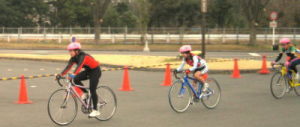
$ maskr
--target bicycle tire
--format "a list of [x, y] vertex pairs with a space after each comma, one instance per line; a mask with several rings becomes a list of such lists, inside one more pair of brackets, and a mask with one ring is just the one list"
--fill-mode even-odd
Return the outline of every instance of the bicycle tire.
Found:
[[[48, 109], [48, 114], [51, 120], [56, 124], [61, 126], [65, 126], [68, 125], [73, 122], [77, 115], [78, 109], [77, 101], [76, 101], [75, 97], [71, 95], [67, 95], [68, 93], [66, 89], [59, 89], [55, 91], [51, 94], [51, 95], [48, 100], [47, 111]], [[73, 100], [74, 104], [74, 113], [70, 118], [69, 120], [65, 122], [61, 122], [55, 119], [54, 116], [56, 114], [52, 114], [52, 110], [54, 110], [51, 106], [52, 102], [55, 103], [53, 102], [58, 102], [58, 99], [56, 98], [54, 98], [56, 94], [60, 93], [58, 92], [63, 92], [65, 95], [62, 94], [63, 98], [62, 96], [63, 103], [62, 101], [61, 105], [59, 101], [60, 106], [59, 109], [59, 113], [60, 111], [60, 110], [67, 107], [68, 106], [63, 106], [63, 105], [66, 101], [66, 97], [69, 96], [69, 98], [67, 100], [67, 105], [69, 100]]]
[[296, 86], [293, 88], [296, 95], [299, 96], [300, 96], [300, 86]]
[[[280, 99], [285, 95], [287, 88], [287, 81], [285, 77], [280, 73], [282, 72], [275, 72], [272, 77], [271, 79], [270, 88], [272, 96], [276, 99]], [[282, 86], [281, 91], [280, 91], [278, 95], [276, 91], [275, 93], [275, 86]], [[276, 78], [278, 75], [279, 79]], [[283, 84], [280, 83], [283, 81]]]
[[[98, 110], [100, 110], [101, 115], [96, 117], [96, 119], [100, 120], [101, 121], [106, 121], [112, 118], [114, 115], [117, 109], [117, 100], [116, 95], [112, 89], [110, 87], [106, 86], [101, 86], [97, 87], [97, 92], [100, 96], [98, 98], [98, 103], [100, 103], [101, 99], [105, 99], [104, 100], [106, 104], [102, 106], [100, 106], [99, 105]], [[109, 110], [106, 108], [108, 104], [112, 104], [112, 106], [113, 106], [111, 111], [108, 111], [107, 115], [104, 114], [106, 114], [105, 111]], [[104, 94], [103, 90], [106, 90], [111, 98], [110, 99], [112, 100], [108, 101], [107, 102], [108, 97]], [[108, 102], [112, 102], [113, 103], [108, 103]]]
[[[184, 83], [180, 80], [176, 80], [171, 87], [170, 87], [168, 96], [169, 100], [169, 103], [171, 107], [175, 112], [180, 113], [185, 112], [188, 108], [192, 100], [191, 92], [190, 87], [189, 89], [186, 85], [183, 89], [182, 87], [182, 83]], [[175, 100], [172, 100], [177, 98], [182, 98], [186, 99], [182, 107], [177, 105], [176, 103], [175, 105]], [[175, 91], [177, 86], [178, 88], [179, 86], [179, 91]], [[184, 97], [184, 94], [187, 93], [186, 97]], [[184, 90], [184, 92], [181, 91]]]
[[[211, 84], [210, 85], [208, 89], [209, 92], [212, 92], [212, 94], [205, 97], [202, 97], [201, 100], [202, 104], [207, 108], [209, 109], [213, 109], [219, 104], [221, 97], [221, 88], [219, 84], [216, 79], [212, 78], [208, 78], [207, 81], [207, 83]], [[207, 100], [211, 100], [212, 96], [210, 95], [216, 95], [216, 99], [214, 103], [213, 101], [213, 104], [210, 105]], [[216, 85], [213, 87], [211, 86]], [[215, 92], [218, 91], [220, 92]]]

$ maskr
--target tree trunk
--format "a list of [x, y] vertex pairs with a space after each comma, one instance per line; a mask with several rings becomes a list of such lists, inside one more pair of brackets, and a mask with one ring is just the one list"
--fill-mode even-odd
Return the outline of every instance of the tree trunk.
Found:
[[145, 44], [147, 37], [146, 39], [147, 28], [143, 23], [141, 26], [141, 43], [142, 45]]
[[95, 32], [95, 42], [97, 45], [100, 41], [100, 23], [98, 22], [96, 23], [95, 24], [95, 28], [94, 26]]
[[111, 0], [104, 0], [106, 1], [100, 0], [96, 0], [92, 10], [93, 10], [94, 25], [95, 31], [94, 30], [95, 34], [95, 42], [97, 45], [100, 41], [101, 25], [103, 21], [104, 20], [102, 20], [105, 13], [108, 7], [111, 2]]
[[256, 28], [255, 23], [251, 22], [249, 25], [250, 29], [249, 28], [250, 32], [250, 38], [248, 46], [249, 45], [254, 46], [256, 43]]

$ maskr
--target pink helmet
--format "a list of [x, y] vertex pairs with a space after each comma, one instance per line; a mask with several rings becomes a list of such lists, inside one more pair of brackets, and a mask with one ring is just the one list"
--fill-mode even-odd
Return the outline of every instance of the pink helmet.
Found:
[[191, 45], [184, 45], [180, 47], [179, 51], [180, 53], [187, 52], [192, 50]]
[[288, 38], [283, 38], [280, 40], [280, 44], [287, 44], [291, 42], [292, 41]]
[[70, 50], [81, 49], [81, 47], [80, 43], [77, 42], [73, 42], [69, 44], [67, 48], [67, 50]]

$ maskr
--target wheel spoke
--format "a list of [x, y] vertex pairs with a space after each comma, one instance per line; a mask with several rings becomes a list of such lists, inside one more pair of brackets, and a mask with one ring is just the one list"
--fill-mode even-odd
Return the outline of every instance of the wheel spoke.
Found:
[[210, 79], [207, 80], [207, 82], [209, 85], [208, 92], [205, 93], [201, 100], [203, 104], [206, 108], [211, 109], [215, 108], [218, 104], [220, 100], [221, 96], [221, 89], [218, 83], [215, 79], [210, 78]]
[[184, 112], [189, 106], [191, 102], [191, 95], [189, 90], [190, 89], [185, 86], [183, 86], [181, 81], [179, 80], [177, 81], [175, 81], [169, 91], [169, 102], [172, 109], [177, 112]]
[[56, 91], [50, 96], [48, 103], [48, 113], [50, 117], [51, 120], [55, 123], [59, 125], [65, 125], [69, 124], [75, 119], [77, 112], [77, 103], [75, 99], [75, 98], [68, 96], [68, 94], [66, 90], [64, 89], [60, 89]]
[[109, 87], [105, 86], [101, 86], [97, 88], [97, 93], [99, 96], [98, 101], [98, 105], [97, 105], [99, 109], [101, 114], [100, 116], [96, 117], [99, 120], [104, 121], [108, 120], [114, 116], [117, 106], [117, 101], [116, 97], [114, 93]]
[[279, 99], [283, 97], [287, 89], [287, 87], [286, 80], [284, 76], [282, 76], [280, 72], [276, 72], [273, 76], [271, 80], [271, 87], [270, 85], [272, 95], [277, 99]]

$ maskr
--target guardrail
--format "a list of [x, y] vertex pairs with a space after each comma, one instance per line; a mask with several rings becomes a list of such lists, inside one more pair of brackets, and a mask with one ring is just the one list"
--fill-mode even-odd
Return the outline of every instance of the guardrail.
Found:
[[[10, 28], [2, 27], [2, 33], [0, 27], [0, 38], [4, 39], [8, 41], [16, 39], [31, 39], [47, 40], [51, 39], [54, 40], [58, 40], [59, 44], [63, 40], [69, 40], [72, 36], [76, 36], [78, 39], [87, 40], [94, 40], [94, 28], [87, 27], [81, 28], [53, 28], [55, 27], [47, 28], [38, 27], [34, 28]], [[163, 28], [149, 28], [148, 30], [147, 39], [152, 43], [197, 43], [201, 42], [201, 33], [200, 35], [201, 28]], [[241, 43], [249, 41], [249, 29], [233, 28], [209, 28], [206, 35], [207, 43], [213, 43], [217, 42], [222, 43]], [[135, 43], [140, 42], [141, 38], [140, 30], [136, 28], [118, 27], [120, 28], [107, 27], [103, 28], [102, 26], [100, 36], [101, 41], [107, 43]], [[278, 28], [276, 31], [276, 40], [283, 37], [289, 37], [295, 41], [300, 40], [300, 28]], [[261, 42], [267, 43], [271, 43], [272, 35], [272, 30], [269, 28], [257, 28], [257, 40]]]

